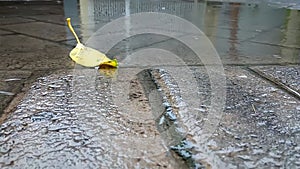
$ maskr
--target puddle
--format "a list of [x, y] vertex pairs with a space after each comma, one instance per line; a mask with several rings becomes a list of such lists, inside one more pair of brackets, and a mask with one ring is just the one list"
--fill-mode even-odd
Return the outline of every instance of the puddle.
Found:
[[[73, 9], [65, 8], [65, 16], [73, 16], [75, 21], [79, 20], [77, 24], [80, 26], [81, 33], [84, 43], [97, 30], [106, 24], [129, 13], [133, 14], [143, 12], [158, 12], [172, 14], [183, 18], [189, 21], [195, 25], [207, 35], [216, 48], [224, 64], [239, 64], [243, 65], [252, 64], [292, 64], [299, 63], [300, 47], [300, 25], [299, 4], [296, 0], [284, 1], [275, 0], [257, 1], [251, 1], [247, 3], [244, 1], [229, 1], [234, 3], [211, 1], [204, 2], [190, 1], [155, 1], [133, 0], [121, 1], [98, 2], [88, 1], [79, 1], [79, 9]], [[137, 37], [125, 42], [123, 48], [127, 50], [149, 47], [149, 43], [152, 39], [148, 37]], [[117, 53], [112, 48], [112, 52], [118, 56], [125, 54], [123, 53]], [[74, 16], [74, 10], [79, 14]]]

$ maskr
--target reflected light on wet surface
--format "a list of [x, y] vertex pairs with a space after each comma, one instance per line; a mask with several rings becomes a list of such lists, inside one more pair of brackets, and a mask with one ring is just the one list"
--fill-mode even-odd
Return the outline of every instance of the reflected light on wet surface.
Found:
[[[108, 1], [104, 2], [84, 1], [80, 1], [80, 14], [76, 17], [80, 20], [78, 24], [81, 28], [83, 42], [85, 41], [98, 29], [107, 23], [113, 20], [126, 15], [126, 13], [153, 12], [159, 12], [171, 14], [184, 18], [193, 23], [209, 37], [219, 53], [224, 64], [231, 64], [235, 65], [244, 64], [292, 64], [299, 63], [300, 40], [300, 16], [297, 9], [287, 9], [279, 5], [277, 1], [270, 3], [253, 1], [253, 4], [235, 2], [231, 3], [212, 1], [203, 2], [175, 1], [154, 1], [133, 0], [129, 1]], [[136, 48], [135, 44], [127, 42], [125, 47], [131, 49]], [[75, 13], [67, 10], [66, 10], [66, 15]], [[296, 6], [291, 3], [295, 8]]]
[[[224, 115], [217, 128], [207, 140], [203, 141], [205, 124], [216, 122], [208, 118], [209, 110], [214, 108], [210, 98], [215, 94], [206, 69], [200, 66], [203, 63], [196, 62], [188, 48], [170, 37], [151, 35], [137, 35], [121, 41], [108, 52], [108, 56], [136, 60], [131, 54], [142, 49], [159, 46], [186, 57], [185, 63], [190, 66], [191, 75], [184, 79], [177, 79], [171, 76], [169, 72], [157, 65], [152, 69], [145, 69], [139, 65], [121, 65], [118, 69], [106, 67], [99, 69], [88, 69], [75, 65], [74, 70], [60, 70], [50, 75], [38, 78], [16, 109], [0, 127], [0, 166], [4, 168], [21, 167], [69, 168], [73, 167], [84, 168], [243, 168], [279, 167], [295, 168], [299, 167], [300, 148], [298, 143], [299, 139], [299, 109], [298, 100], [267, 82], [243, 69], [232, 67], [226, 67], [226, 81], [228, 97]], [[295, 5], [290, 5], [291, 9], [284, 8], [276, 0], [271, 3], [256, 3], [251, 4], [236, 2], [228, 3], [213, 1], [153, 1], [143, 0], [71, 1], [65, 0], [65, 16], [74, 18], [74, 26], [81, 31], [80, 37], [84, 43], [102, 26], [120, 17], [139, 12], [161, 12], [175, 15], [190, 21], [205, 33], [217, 49], [224, 64], [233, 65], [300, 64], [299, 54], [300, 46], [300, 14]], [[183, 100], [184, 91], [178, 84], [191, 85], [191, 79], [197, 81], [197, 88], [185, 88], [187, 93], [191, 91], [199, 96], [198, 101], [194, 97]], [[166, 66], [178, 74], [184, 72], [181, 66], [175, 63]], [[194, 106], [189, 110], [185, 102], [189, 99], [195, 101], [199, 107]], [[124, 24], [126, 35], [130, 35], [130, 19]], [[0, 91], [0, 94], [13, 95], [15, 93]], [[116, 104], [117, 96], [121, 96], [120, 104]], [[278, 76], [285, 76], [281, 71], [277, 69]], [[291, 85], [298, 87], [297, 78]], [[66, 36], [72, 37], [71, 33]]]

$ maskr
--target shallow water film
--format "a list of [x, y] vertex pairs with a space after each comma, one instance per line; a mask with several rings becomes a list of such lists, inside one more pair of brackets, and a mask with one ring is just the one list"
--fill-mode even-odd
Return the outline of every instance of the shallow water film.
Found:
[[[109, 0], [105, 1], [89, 0], [65, 1], [0, 1], [0, 102], [0, 168], [156, 168], [184, 169], [191, 168], [203, 169], [242, 168], [300, 168], [300, 3], [296, 0], [250, 0], [206, 0]], [[119, 66], [114, 69], [103, 66], [92, 68], [84, 67], [74, 63], [68, 54], [76, 45], [77, 41], [66, 25], [65, 18], [72, 18], [73, 27], [84, 45], [104, 53], [111, 59], [117, 59]]]

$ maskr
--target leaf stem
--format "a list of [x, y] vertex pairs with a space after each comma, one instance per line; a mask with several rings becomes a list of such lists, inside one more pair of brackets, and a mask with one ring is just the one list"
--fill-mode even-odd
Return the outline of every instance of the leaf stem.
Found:
[[69, 28], [71, 32], [72, 32], [75, 37], [77, 41], [77, 43], [81, 44], [81, 43], [78, 37], [73, 28], [71, 24], [71, 18], [67, 18], [66, 20]]

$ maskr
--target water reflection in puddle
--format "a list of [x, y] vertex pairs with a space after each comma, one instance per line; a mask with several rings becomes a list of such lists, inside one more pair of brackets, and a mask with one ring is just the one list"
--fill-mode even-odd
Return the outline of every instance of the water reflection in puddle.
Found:
[[[102, 2], [98, 1], [79, 1], [78, 15], [75, 14], [74, 9], [65, 8], [65, 15], [74, 17], [80, 27], [82, 39], [85, 41], [97, 30], [107, 23], [113, 20], [126, 15], [126, 13], [153, 12], [159, 12], [171, 14], [181, 17], [191, 22], [198, 27], [207, 35], [218, 51], [224, 64], [294, 64], [300, 62], [300, 16], [299, 12], [296, 8], [299, 4], [293, 1], [290, 2], [268, 1], [264, 3], [255, 1], [251, 4], [245, 3], [229, 3], [213, 1], [201, 2], [203, 1], [155, 1], [133, 0], [124, 1], [114, 0]], [[136, 49], [135, 43], [131, 43], [131, 41], [127, 41], [124, 46], [124, 50]], [[148, 45], [140, 41], [138, 48], [142, 48]], [[293, 6], [293, 9], [282, 8], [288, 6]], [[145, 41], [147, 41], [147, 37], [144, 37]]]

